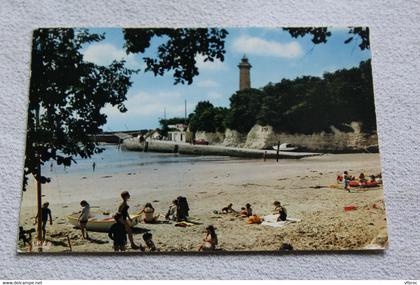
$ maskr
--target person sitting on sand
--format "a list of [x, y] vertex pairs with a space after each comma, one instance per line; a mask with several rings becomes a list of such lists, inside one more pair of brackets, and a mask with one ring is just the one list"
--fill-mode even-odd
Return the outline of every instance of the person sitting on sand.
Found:
[[35, 229], [26, 230], [25, 231], [21, 225], [19, 228], [19, 240], [22, 240], [24, 247], [27, 243], [28, 245], [28, 251], [31, 252], [32, 250], [32, 232], [35, 232]]
[[[45, 240], [46, 232], [46, 226], [49, 218], [50, 222], [50, 226], [51, 225], [53, 224], [52, 219], [51, 210], [47, 207], [49, 207], [49, 202], [44, 202], [41, 209], [42, 227], [42, 239]], [[37, 223], [38, 219], [38, 213], [35, 218], [35, 222], [34, 225]]]
[[216, 235], [214, 226], [210, 225], [207, 227], [206, 228], [206, 235], [204, 239], [203, 238], [203, 243], [199, 246], [198, 251], [211, 251], [215, 250], [218, 243], [218, 240], [217, 235]]
[[159, 216], [154, 216], [155, 210], [152, 205], [151, 203], [146, 203], [145, 207], [140, 211], [140, 215], [142, 213], [144, 213], [144, 219], [143, 219], [145, 223], [154, 223], [157, 221], [158, 217]]
[[278, 201], [276, 201], [272, 204], [275, 206], [275, 214], [279, 214], [279, 218], [278, 216], [277, 221], [286, 221], [287, 215], [287, 211], [285, 207], [281, 205], [282, 204]]
[[239, 213], [232, 208], [233, 204], [231, 202], [229, 205], [223, 208], [222, 208], [221, 212], [222, 214], [233, 213]]
[[253, 215], [253, 211], [250, 204], [248, 203], [244, 206], [246, 206], [246, 216], [249, 217]]
[[80, 203], [80, 204], [83, 208], [80, 215], [78, 219], [80, 228], [82, 233], [82, 238], [85, 239], [89, 239], [88, 233], [86, 228], [90, 214], [90, 207], [86, 200], [82, 200]]
[[359, 176], [359, 181], [360, 183], [364, 183], [368, 181], [366, 179], [364, 173], [361, 173]]
[[377, 174], [375, 178], [377, 179], [375, 179], [378, 184], [382, 184], [382, 175], [380, 172], [378, 175]]
[[245, 207], [241, 207], [241, 210], [239, 214], [241, 217], [247, 217], [247, 211]]
[[376, 178], [375, 175], [371, 175], [370, 177], [370, 181], [371, 183], [376, 182]]
[[167, 220], [171, 220], [176, 221], [177, 215], [177, 200], [173, 200], [172, 203], [172, 204], [169, 208], [165, 216], [166, 221]]
[[148, 249], [151, 251], [155, 251], [157, 250], [155, 245], [153, 241], [152, 240], [152, 234], [148, 232], [143, 234], [143, 239], [146, 244]]
[[118, 212], [113, 216], [116, 223], [115, 223], [111, 226], [109, 230], [108, 235], [111, 240], [113, 240], [113, 245], [114, 251], [125, 251], [126, 249], [127, 238], [126, 234], [127, 234], [122, 214]]
[[131, 228], [132, 220], [128, 213], [129, 206], [128, 206], [127, 202], [130, 197], [130, 195], [128, 191], [123, 191], [121, 194], [123, 201], [120, 205], [117, 212], [121, 213], [124, 226], [129, 238], [131, 246], [131, 248], [136, 249], [142, 248], [138, 246], [134, 243], [132, 228], [131, 230]]

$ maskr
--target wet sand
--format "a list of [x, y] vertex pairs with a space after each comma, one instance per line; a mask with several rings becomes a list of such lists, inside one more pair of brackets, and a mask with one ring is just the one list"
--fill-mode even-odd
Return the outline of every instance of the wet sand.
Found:
[[[80, 230], [74, 228], [64, 219], [67, 215], [80, 210], [79, 202], [84, 199], [88, 201], [91, 206], [115, 212], [120, 202], [120, 193], [125, 190], [130, 192], [131, 196], [129, 202], [131, 213], [137, 212], [146, 202], [151, 202], [158, 213], [165, 214], [172, 200], [180, 195], [187, 196], [190, 208], [190, 217], [198, 224], [187, 228], [174, 227], [174, 223], [168, 224], [138, 224], [135, 229], [135, 241], [143, 244], [142, 233], [147, 230], [153, 234], [153, 240], [160, 251], [196, 251], [204, 236], [205, 227], [211, 224], [216, 227], [219, 241], [219, 248], [225, 251], [256, 251], [279, 250], [282, 243], [290, 243], [295, 250], [355, 250], [367, 248], [384, 248], [387, 244], [386, 219], [383, 201], [383, 188], [356, 190], [349, 193], [342, 189], [331, 188], [327, 187], [336, 183], [336, 176], [346, 170], [356, 176], [361, 172], [369, 174], [380, 172], [379, 154], [332, 154], [296, 160], [265, 161], [249, 160], [213, 161], [191, 163], [182, 165], [150, 165], [128, 171], [103, 174], [97, 172], [88, 174], [52, 174], [52, 182], [43, 187], [43, 201], [49, 201], [55, 224], [47, 226], [47, 241], [51, 242], [51, 246], [43, 251], [54, 252], [69, 251], [66, 235], [70, 236], [73, 252], [109, 252], [113, 251], [111, 242], [106, 233], [90, 232], [91, 240], [82, 240]], [[213, 214], [229, 203], [233, 203], [233, 208], [238, 210], [247, 203], [251, 204], [255, 214], [262, 216], [271, 214], [273, 209], [272, 202], [277, 200], [286, 206], [289, 217], [302, 220], [277, 228], [255, 224], [247, 224], [245, 219], [229, 214]], [[33, 218], [36, 214], [35, 182], [30, 180], [28, 190], [23, 195], [20, 219], [20, 224], [26, 229], [33, 227]], [[345, 212], [343, 208], [348, 205], [357, 205], [357, 210]], [[20, 250], [26, 250], [19, 245]]]

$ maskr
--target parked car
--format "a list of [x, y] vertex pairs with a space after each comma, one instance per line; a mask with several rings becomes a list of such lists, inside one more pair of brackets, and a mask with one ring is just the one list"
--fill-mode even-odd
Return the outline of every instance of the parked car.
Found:
[[193, 139], [193, 145], [209, 145], [209, 142], [203, 139]]

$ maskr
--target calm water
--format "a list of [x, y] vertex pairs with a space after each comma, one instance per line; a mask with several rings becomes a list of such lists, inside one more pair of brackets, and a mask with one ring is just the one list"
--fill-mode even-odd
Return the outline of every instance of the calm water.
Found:
[[[63, 165], [57, 165], [55, 161], [53, 163], [53, 171], [59, 174], [71, 174], [92, 173], [92, 166], [95, 161], [96, 164], [95, 173], [111, 173], [132, 171], [141, 167], [166, 164], [193, 164], [197, 162], [210, 161], [223, 161], [232, 160], [237, 158], [226, 157], [222, 156], [196, 156], [173, 154], [158, 153], [146, 152], [126, 151], [118, 149], [116, 145], [103, 145], [104, 151], [91, 157], [90, 159], [75, 158], [76, 164], [73, 163], [70, 167], [64, 168]], [[43, 172], [47, 175], [50, 171], [50, 163], [48, 163], [43, 166]]]

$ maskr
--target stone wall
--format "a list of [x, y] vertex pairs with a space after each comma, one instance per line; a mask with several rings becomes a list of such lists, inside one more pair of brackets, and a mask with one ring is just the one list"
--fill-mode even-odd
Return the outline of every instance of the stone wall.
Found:
[[[276, 133], [271, 126], [264, 126], [256, 125], [246, 134], [241, 134], [236, 131], [227, 129], [224, 135], [224, 139], [222, 139], [223, 135], [219, 134], [212, 134], [200, 132], [200, 136], [213, 144], [221, 143], [226, 146], [243, 147], [257, 149], [270, 149], [279, 142], [282, 143], [290, 143], [299, 146], [304, 150], [311, 151], [346, 152], [355, 152], [366, 151], [366, 148], [376, 146], [378, 145], [378, 139], [376, 133], [369, 134], [361, 132], [361, 123], [354, 122], [349, 125], [353, 130], [352, 132], [343, 132], [332, 126], [331, 128], [332, 132], [328, 133], [324, 132], [306, 135], [300, 134]], [[217, 136], [217, 140], [212, 138]]]

